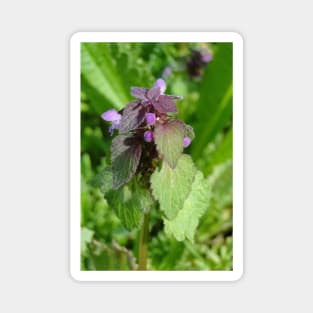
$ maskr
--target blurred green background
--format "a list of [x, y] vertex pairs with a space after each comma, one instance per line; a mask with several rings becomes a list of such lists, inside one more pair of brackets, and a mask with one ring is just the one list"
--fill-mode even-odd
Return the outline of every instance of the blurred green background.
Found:
[[[128, 270], [133, 268], [134, 258], [137, 254], [137, 245], [138, 231], [129, 232], [122, 226], [113, 209], [109, 207], [101, 192], [90, 183], [93, 178], [110, 160], [110, 147], [112, 139], [108, 132], [108, 124], [100, 118], [101, 113], [111, 108], [122, 109], [131, 99], [130, 86], [151, 87], [156, 79], [162, 77], [165, 69], [168, 75], [166, 79], [167, 87], [166, 93], [184, 96], [184, 100], [177, 102], [179, 113], [178, 117], [195, 128], [196, 137], [185, 152], [191, 155], [197, 166], [211, 182], [213, 195], [208, 210], [201, 220], [193, 242], [188, 241], [180, 242], [168, 237], [164, 233], [160, 212], [152, 211], [150, 225], [150, 238], [148, 250], [148, 270], [232, 270], [232, 83], [232, 43], [81, 43], [81, 270]], [[199, 60], [199, 51], [211, 54], [214, 58], [208, 63], [204, 63]]]

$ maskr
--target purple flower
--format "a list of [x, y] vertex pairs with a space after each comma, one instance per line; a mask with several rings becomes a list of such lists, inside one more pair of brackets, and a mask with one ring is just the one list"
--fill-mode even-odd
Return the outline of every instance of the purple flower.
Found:
[[184, 141], [184, 146], [185, 148], [189, 146], [191, 142], [191, 139], [189, 137], [185, 137], [183, 141]]
[[147, 142], [152, 142], [153, 140], [153, 132], [149, 130], [147, 131], [145, 131], [144, 136], [144, 140]]
[[211, 61], [212, 59], [212, 54], [205, 52], [203, 52], [201, 57], [202, 62], [207, 63]]
[[146, 113], [145, 115], [146, 121], [148, 125], [154, 125], [156, 121], [156, 114], [154, 113]]
[[154, 85], [154, 88], [160, 88], [160, 93], [163, 94], [164, 94], [164, 93], [166, 89], [166, 84], [164, 80], [160, 78], [161, 79], [157, 79]]
[[119, 114], [116, 110], [112, 109], [110, 109], [102, 114], [101, 116], [104, 120], [112, 123], [110, 127], [109, 128], [109, 132], [111, 136], [112, 136], [114, 129], [118, 129], [120, 122], [121, 118], [122, 118], [121, 114]]
[[167, 66], [163, 71], [162, 76], [165, 80], [166, 79], [170, 76], [172, 72], [172, 68], [169, 66]]

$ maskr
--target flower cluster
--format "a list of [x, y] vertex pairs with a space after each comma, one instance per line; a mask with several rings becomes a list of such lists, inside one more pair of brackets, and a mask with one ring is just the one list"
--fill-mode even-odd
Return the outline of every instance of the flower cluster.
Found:
[[177, 119], [175, 115], [178, 111], [175, 101], [183, 98], [179, 96], [165, 94], [166, 84], [163, 79], [158, 79], [150, 89], [139, 87], [131, 87], [131, 95], [137, 99], [125, 105], [127, 106], [118, 112], [112, 108], [104, 113], [100, 116], [106, 121], [111, 122], [109, 129], [111, 136], [116, 129], [119, 134], [112, 140], [111, 153], [113, 180], [113, 188], [117, 189], [130, 180], [133, 175], [139, 170], [145, 176], [153, 169], [154, 159], [163, 159], [171, 168], [175, 168], [184, 148], [189, 146], [194, 137], [194, 133], [192, 127]]
[[[167, 119], [167, 113], [177, 113], [177, 108], [173, 100], [176, 99], [182, 99], [182, 96], [166, 95], [164, 94], [166, 89], [166, 82], [162, 79], [157, 79], [152, 89], [148, 89], [140, 87], [131, 87], [131, 94], [138, 99], [140, 103], [145, 109], [145, 126], [146, 130], [143, 135], [143, 139], [147, 142], [152, 142], [154, 137], [153, 136], [153, 127], [157, 121], [163, 121]], [[112, 136], [115, 128], [118, 130], [121, 124], [122, 116], [123, 112], [118, 112], [114, 109], [110, 109], [102, 114], [101, 117], [106, 121], [111, 122], [111, 126], [109, 128], [109, 132]], [[183, 140], [183, 144], [185, 148], [189, 146], [192, 140], [193, 139], [187, 136]]]
[[187, 63], [187, 70], [190, 76], [194, 78], [201, 78], [201, 77], [203, 73], [203, 69], [207, 64], [207, 63], [211, 62], [213, 57], [211, 52], [205, 49], [194, 49]]

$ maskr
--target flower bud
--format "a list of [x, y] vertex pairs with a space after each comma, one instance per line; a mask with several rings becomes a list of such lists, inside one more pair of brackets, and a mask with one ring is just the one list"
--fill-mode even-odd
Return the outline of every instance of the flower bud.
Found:
[[189, 146], [191, 142], [191, 139], [189, 137], [185, 137], [183, 141], [184, 141], [184, 146], [185, 148]]
[[146, 113], [145, 115], [146, 121], [148, 125], [154, 125], [156, 121], [156, 117], [155, 113]]
[[147, 142], [152, 142], [153, 140], [153, 132], [151, 131], [145, 131], [144, 136], [144, 140]]
[[162, 79], [157, 79], [154, 85], [154, 87], [156, 87], [160, 88], [161, 94], [165, 94], [164, 93], [166, 89], [166, 84], [164, 80]]

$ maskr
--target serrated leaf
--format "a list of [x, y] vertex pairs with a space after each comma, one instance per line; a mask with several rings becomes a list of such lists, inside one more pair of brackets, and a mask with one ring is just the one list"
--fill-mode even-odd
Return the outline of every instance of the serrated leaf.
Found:
[[199, 171], [197, 171], [194, 181], [192, 185], [192, 189], [184, 204], [182, 208], [178, 213], [174, 220], [170, 220], [164, 219], [165, 226], [165, 230], [166, 234], [174, 236], [178, 241], [182, 241], [187, 238], [193, 242], [194, 235], [198, 226], [200, 218], [203, 216], [208, 207], [211, 196], [210, 186], [208, 180], [203, 178], [203, 174]]
[[155, 128], [154, 135], [155, 141], [157, 148], [158, 152], [163, 156], [166, 161], [170, 166], [170, 167], [175, 168], [177, 162], [181, 155], [183, 151], [183, 142], [185, 131], [185, 126], [182, 122], [178, 120], [166, 122], [164, 124], [158, 123]]
[[131, 95], [136, 98], [142, 100], [147, 100], [147, 93], [149, 89], [144, 88], [140, 87], [131, 87]]
[[92, 178], [90, 182], [93, 187], [97, 187], [101, 189], [99, 190], [104, 194], [109, 191], [113, 188], [112, 170], [110, 167], [106, 167], [99, 173], [94, 177]]
[[144, 210], [149, 209], [153, 204], [153, 200], [149, 192], [141, 186], [137, 179], [133, 179], [131, 182], [125, 185], [120, 189], [118, 191], [112, 190], [106, 193], [106, 198], [109, 206], [113, 208], [124, 226], [129, 230], [136, 228], [140, 228], [142, 223], [142, 219]]
[[121, 133], [125, 133], [137, 128], [141, 125], [145, 118], [145, 107], [138, 101], [133, 101], [127, 105], [123, 111], [121, 120], [119, 128], [119, 132]]
[[142, 150], [140, 141], [136, 138], [124, 135], [119, 135], [113, 139], [111, 147], [111, 159], [112, 163], [113, 183], [113, 189], [117, 189], [127, 182], [132, 178], [136, 171], [140, 160]]
[[110, 167], [106, 167], [104, 170], [94, 177], [91, 183], [95, 187], [99, 187], [109, 205], [115, 212], [118, 217], [126, 229], [130, 230], [141, 226], [143, 210], [150, 208], [153, 204], [153, 200], [151, 195], [148, 190], [144, 189], [137, 177], [127, 184], [122, 187], [118, 190], [112, 190], [112, 172]]
[[186, 155], [182, 155], [179, 160], [174, 170], [165, 162], [163, 162], [161, 169], [156, 169], [152, 175], [150, 180], [153, 192], [153, 196], [159, 201], [160, 205], [160, 209], [165, 213], [166, 217], [170, 220], [175, 218], [179, 210], [182, 209], [184, 202], [191, 190], [196, 171], [196, 168], [190, 156]]

